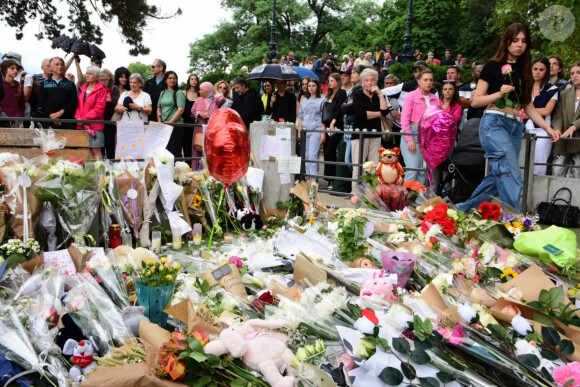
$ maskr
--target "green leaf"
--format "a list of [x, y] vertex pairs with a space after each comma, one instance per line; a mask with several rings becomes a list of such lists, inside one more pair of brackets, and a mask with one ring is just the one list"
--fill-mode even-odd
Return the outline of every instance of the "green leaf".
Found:
[[499, 99], [494, 102], [494, 103], [498, 108], [503, 109], [506, 107], [506, 104], [504, 100], [503, 99]]
[[549, 370], [548, 370], [544, 367], [542, 367], [540, 372], [541, 372], [542, 377], [548, 381], [549, 382], [554, 383], [554, 380]]
[[547, 291], [548, 290], [542, 289], [539, 295], [539, 296], [538, 300], [540, 304], [547, 307], [550, 303], [551, 298], [551, 294]]
[[536, 355], [532, 354], [527, 354], [523, 355], [517, 357], [523, 364], [532, 368], [537, 368], [540, 364], [540, 360]]
[[406, 338], [393, 338], [392, 343], [393, 348], [397, 351], [403, 354], [408, 354], [410, 351], [410, 346]]
[[545, 341], [552, 345], [557, 346], [560, 342], [560, 337], [558, 333], [555, 328], [547, 327], [543, 326], [541, 329], [541, 333]]
[[230, 384], [231, 387], [243, 387], [247, 386], [247, 382], [245, 380], [239, 379], [234, 379]]
[[207, 358], [208, 357], [204, 354], [199, 352], [191, 352], [189, 356], [198, 362], [202, 362], [206, 360]]
[[399, 385], [403, 381], [404, 377], [400, 370], [397, 369], [393, 367], [386, 367], [386, 368], [382, 370], [380, 374], [378, 376], [381, 381], [389, 385], [395, 385], [393, 386]]
[[487, 327], [495, 337], [499, 339], [504, 340], [507, 338], [508, 334], [507, 330], [501, 326], [496, 324], [488, 324]]
[[568, 387], [572, 385], [575, 381], [575, 379], [572, 379], [568, 381], [564, 386], [564, 387]]
[[414, 330], [417, 331], [422, 331], [423, 329], [423, 320], [417, 315], [415, 315], [414, 318]]
[[424, 378], [419, 378], [420, 382], [422, 387], [439, 387], [440, 385], [439, 381], [435, 378], [431, 377], [426, 377]]
[[427, 353], [424, 350], [420, 349], [416, 349], [411, 353], [410, 360], [419, 365], [423, 365], [428, 363], [431, 359]]
[[551, 297], [551, 301], [549, 306], [553, 309], [558, 307], [560, 303], [564, 302], [564, 293], [563, 288], [561, 285], [560, 287], [556, 287], [549, 290], [550, 295]]
[[196, 380], [196, 382], [192, 385], [195, 387], [203, 387], [209, 384], [212, 380], [211, 376], [207, 375]]
[[541, 349], [540, 352], [543, 358], [547, 359], [548, 360], [553, 361], [558, 359], [558, 357], [556, 354], [549, 350], [545, 349]]
[[415, 341], [415, 348], [417, 349], [428, 350], [432, 348], [433, 348], [433, 344], [431, 340], [428, 338], [422, 341], [420, 340]]
[[493, 278], [500, 278], [503, 273], [502, 270], [499, 269], [495, 267], [488, 267], [486, 270], [486, 276]]
[[423, 330], [426, 334], [430, 336], [433, 331], [433, 325], [431, 321], [428, 318], [424, 320], [423, 326]]
[[533, 302], [529, 302], [527, 305], [530, 307], [540, 311], [544, 309], [544, 306], [542, 305], [537, 301], [531, 301]]
[[438, 372], [436, 375], [440, 382], [446, 384], [444, 383], [449, 383], [455, 381], [456, 379], [451, 375], [447, 373], [443, 372]]
[[560, 352], [565, 355], [570, 355], [575, 352], [573, 351], [575, 350], [573, 342], [569, 340], [565, 339], [562, 339], [560, 343], [559, 348]]
[[505, 101], [505, 105], [508, 107], [514, 107], [514, 104], [510, 99], [506, 98]]
[[401, 363], [401, 369], [405, 377], [410, 381], [414, 380], [415, 379], [416, 371], [412, 365], [410, 364], [405, 363]]
[[551, 319], [547, 316], [543, 314], [539, 313], [534, 313], [533, 316], [533, 320], [543, 325], [554, 328], [554, 324]]

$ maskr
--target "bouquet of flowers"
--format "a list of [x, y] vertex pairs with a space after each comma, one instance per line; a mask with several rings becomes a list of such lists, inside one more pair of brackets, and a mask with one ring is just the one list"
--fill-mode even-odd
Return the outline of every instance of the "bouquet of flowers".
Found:
[[375, 229], [366, 217], [366, 210], [362, 209], [340, 209], [337, 211], [338, 219], [338, 232], [337, 237], [339, 241], [339, 254], [342, 260], [352, 260], [363, 254], [366, 249], [363, 244], [368, 236], [368, 231], [372, 232]]
[[442, 230], [445, 235], [454, 235], [457, 230], [456, 220], [457, 212], [454, 210], [448, 208], [447, 204], [441, 203], [432, 208], [428, 207], [423, 220], [421, 224], [421, 231], [426, 235], [430, 227], [437, 224], [442, 227]]
[[51, 202], [62, 227], [68, 235], [75, 240], [87, 234], [90, 225], [96, 214], [101, 197], [102, 183], [105, 172], [105, 165], [102, 161], [90, 162], [85, 163], [81, 160], [76, 161], [72, 158], [68, 160], [52, 160], [48, 167], [46, 177], [36, 183], [37, 188], [35, 194], [38, 199]]
[[2, 245], [0, 247], [0, 263], [4, 264], [4, 261], [8, 261], [7, 267], [11, 267], [35, 257], [40, 251], [40, 246], [38, 242], [31, 238], [30, 238], [25, 242], [23, 242], [19, 239], [11, 239]]

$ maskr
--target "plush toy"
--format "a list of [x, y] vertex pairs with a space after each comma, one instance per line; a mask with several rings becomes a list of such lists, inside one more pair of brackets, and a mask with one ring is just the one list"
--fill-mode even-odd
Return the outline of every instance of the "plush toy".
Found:
[[263, 223], [261, 219], [260, 215], [250, 209], [244, 207], [242, 208], [238, 208], [236, 212], [236, 217], [245, 231], [255, 230], [259, 230], [263, 227]]
[[400, 148], [396, 147], [392, 149], [379, 148], [380, 160], [375, 172], [378, 178], [380, 184], [396, 184], [401, 185], [404, 181], [404, 170], [399, 161]]
[[149, 321], [149, 319], [144, 316], [145, 308], [141, 306], [131, 306], [123, 309], [123, 319], [126, 326], [130, 329], [134, 336], [139, 337], [139, 328], [140, 322], [144, 320]]
[[393, 286], [389, 279], [385, 275], [384, 270], [374, 272], [363, 282], [362, 287], [360, 294], [362, 296], [370, 296], [377, 295], [386, 300], [396, 300], [396, 297], [392, 294], [393, 290]]
[[159, 260], [156, 254], [149, 250], [141, 247], [134, 249], [128, 246], [120, 245], [113, 250], [109, 253], [109, 257], [111, 258], [121, 266], [128, 265], [132, 266], [140, 270], [141, 268], [141, 262], [145, 262], [151, 260], [158, 262]]
[[56, 336], [56, 343], [62, 351], [66, 343], [69, 339], [76, 341], [81, 341], [86, 337], [81, 330], [68, 313], [62, 315], [60, 321], [62, 326]]
[[65, 344], [62, 353], [65, 355], [72, 355], [70, 361], [73, 366], [68, 373], [73, 381], [77, 381], [89, 371], [95, 368], [97, 364], [93, 357], [94, 351], [93, 344], [88, 340], [82, 340], [79, 342], [70, 338]]
[[[241, 358], [248, 369], [260, 372], [268, 383], [274, 387], [293, 387], [295, 382], [294, 371], [291, 365], [294, 356], [285, 344], [287, 337], [281, 333], [261, 330], [266, 328], [273, 329], [285, 327], [285, 322], [277, 321], [249, 320], [244, 323], [236, 324], [231, 326], [220, 333], [219, 339], [210, 342], [204, 348], [205, 352], [218, 356], [229, 353], [236, 358]], [[284, 368], [288, 376], [282, 376]]]

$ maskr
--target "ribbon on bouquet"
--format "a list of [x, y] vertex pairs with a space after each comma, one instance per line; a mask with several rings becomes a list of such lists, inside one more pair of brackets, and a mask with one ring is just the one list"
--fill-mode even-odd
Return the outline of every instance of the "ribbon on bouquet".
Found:
[[136, 184], [133, 182], [131, 185], [131, 189], [127, 191], [127, 193], [124, 199], [124, 205], [127, 210], [133, 217], [134, 223], [133, 228], [136, 235], [138, 232], [138, 211], [137, 206], [136, 197], [131, 198], [130, 195], [131, 192], [136, 192]]
[[27, 188], [31, 187], [31, 181], [30, 177], [26, 174], [26, 169], [23, 167], [21, 171], [21, 175], [17, 179], [17, 183], [8, 195], [5, 195], [6, 198], [13, 197], [14, 202], [17, 203], [17, 197], [20, 192], [19, 190], [22, 186], [23, 193], [22, 202], [23, 206], [23, 210], [22, 215], [16, 214], [16, 211], [13, 212], [16, 218], [23, 219], [23, 240], [26, 241], [29, 239], [29, 224], [28, 220], [32, 218], [28, 208]]

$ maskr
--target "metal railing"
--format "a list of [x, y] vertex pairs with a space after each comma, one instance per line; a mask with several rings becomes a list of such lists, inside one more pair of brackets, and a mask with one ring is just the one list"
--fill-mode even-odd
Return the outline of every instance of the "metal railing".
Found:
[[[333, 130], [333, 135], [340, 134], [348, 134], [352, 135], [351, 140], [358, 140], [358, 161], [351, 163], [334, 161], [316, 160], [306, 159], [306, 133], [325, 133], [328, 135], [328, 131], [317, 129], [315, 130], [301, 129], [300, 147], [301, 167], [301, 176], [306, 177], [355, 182], [360, 182], [363, 174], [363, 165], [368, 160], [363, 160], [365, 138], [374, 137], [379, 137], [385, 135], [386, 133], [374, 130], [344, 129], [343, 130], [337, 129]], [[325, 165], [345, 166], [349, 167], [358, 168], [358, 179], [335, 176], [329, 176], [317, 174], [306, 174], [306, 163], [313, 163]], [[352, 196], [351, 193], [332, 191], [319, 188], [319, 192], [328, 193], [339, 196]], [[410, 136], [417, 137], [417, 134], [413, 134], [404, 132], [389, 132], [388, 135], [397, 136]], [[427, 173], [427, 168], [414, 168], [404, 167], [405, 170], [423, 171]]]

